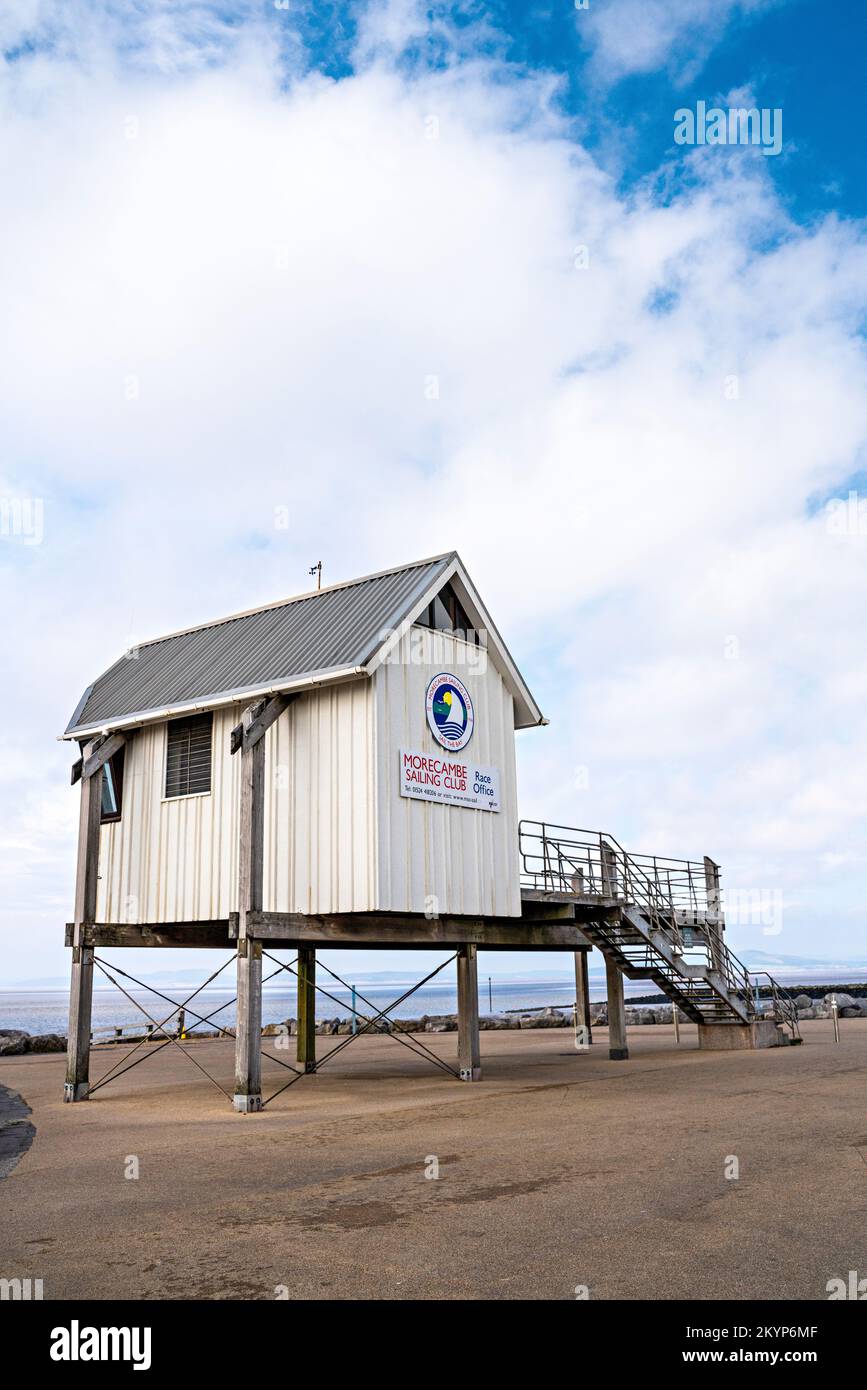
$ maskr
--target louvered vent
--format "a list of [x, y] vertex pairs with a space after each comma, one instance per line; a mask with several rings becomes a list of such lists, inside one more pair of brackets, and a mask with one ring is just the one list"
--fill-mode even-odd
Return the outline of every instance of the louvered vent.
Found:
[[213, 714], [207, 713], [173, 721], [168, 724], [165, 793], [166, 798], [211, 792], [211, 759]]

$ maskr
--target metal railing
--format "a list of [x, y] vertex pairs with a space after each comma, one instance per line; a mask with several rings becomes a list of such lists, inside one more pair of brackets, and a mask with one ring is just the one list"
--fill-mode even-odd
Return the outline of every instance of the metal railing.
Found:
[[[751, 980], [765, 979], [767, 983], [764, 988], [768, 989], [772, 1005], [772, 1016], [777, 1023], [789, 1028], [794, 1037], [800, 1037], [800, 1033], [797, 1006], [790, 993], [766, 971], [750, 971]], [[757, 1017], [765, 1017], [760, 1000], [758, 983], [756, 983], [753, 1007]]]
[[799, 1037], [797, 1010], [790, 995], [766, 971], [751, 972], [723, 940], [724, 920], [720, 905], [718, 878], [709, 874], [709, 861], [696, 861], [627, 852], [611, 834], [523, 820], [519, 825], [520, 878], [524, 888], [576, 898], [598, 897], [637, 908], [649, 929], [648, 948], [653, 949], [655, 937], [665, 940], [671, 954], [687, 965], [699, 965], [720, 978], [727, 993], [737, 998], [751, 1020], [763, 1016], [753, 978], [765, 976], [773, 1005], [773, 1017]]
[[704, 915], [710, 910], [705, 866], [703, 862], [625, 851], [611, 834], [525, 820], [519, 825], [522, 859], [522, 882], [528, 887], [538, 887], [548, 891], [575, 891], [570, 881], [574, 873], [583, 874], [589, 893], [599, 893], [602, 880], [602, 847], [606, 844], [614, 848], [648, 879], [653, 883], [666, 900], [687, 918], [691, 915]]
[[522, 885], [539, 891], [577, 896], [602, 897], [635, 905], [645, 915], [653, 931], [659, 932], [679, 955], [686, 949], [682, 927], [690, 922], [706, 921], [709, 915], [704, 863], [628, 853], [611, 834], [523, 820], [519, 827]]

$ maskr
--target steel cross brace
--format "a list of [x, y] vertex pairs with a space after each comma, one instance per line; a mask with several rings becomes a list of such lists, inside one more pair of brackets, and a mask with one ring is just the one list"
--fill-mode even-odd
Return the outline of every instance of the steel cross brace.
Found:
[[[460, 1074], [453, 1069], [420, 1040], [400, 1029], [398, 1021], [390, 1018], [390, 1010], [408, 997], [448, 964], [453, 957], [446, 961], [433, 972], [409, 991], [377, 1014], [375, 1018], [366, 1021], [365, 1027], [376, 1026], [379, 1032], [383, 1032], [419, 1055], [426, 1054], [425, 1060], [429, 1060], [434, 1064], [458, 1078]], [[320, 960], [319, 966], [347, 989], [353, 988]], [[340, 1048], [348, 1045], [358, 1034], [354, 1034], [327, 1054], [320, 1062], [323, 1063]], [[319, 985], [315, 984], [314, 988], [342, 1007], [343, 1002]], [[369, 1000], [356, 989], [356, 996], [374, 1010], [377, 1006]], [[379, 1027], [379, 1019], [385, 1019], [397, 1031], [393, 1032]], [[290, 966], [286, 967], [292, 973], [298, 975]], [[268, 959], [275, 959], [269, 955]]]
[[[198, 1023], [207, 1024], [237, 1000], [235, 995], [205, 1017], [188, 1008], [191, 1000], [198, 995], [237, 958], [234, 954], [180, 1004], [152, 986], [148, 985], [111, 963], [110, 969], [144, 990], [173, 1005], [171, 1012], [159, 1023], [119, 983], [109, 972], [109, 963], [95, 957], [94, 962], [106, 978], [157, 1028], [157, 1036], [165, 1034], [164, 1040], [155, 1049], [149, 1050], [135, 1061], [130, 1060], [150, 1038], [142, 1038], [131, 1051], [119, 1059], [90, 1089], [91, 1095], [111, 1081], [118, 1079], [129, 1070], [155, 1055], [171, 1043], [178, 1045], [177, 1040], [165, 1032], [165, 1025], [182, 1008]], [[185, 1054], [229, 1100], [231, 1095], [182, 1047]], [[261, 1049], [262, 1055], [297, 1074], [299, 1069]], [[223, 1036], [234, 1037], [232, 1030], [216, 1024], [217, 1029]], [[268, 981], [279, 973], [279, 969], [268, 976]]]
[[[394, 1032], [381, 1029], [378, 1031], [386, 1031], [388, 1036], [394, 1037], [396, 1041], [400, 1042], [412, 1050], [421, 1048], [431, 1062], [459, 1079], [459, 1072], [452, 1068], [421, 1040], [400, 1027], [400, 1021], [390, 1017], [390, 1009], [396, 1005], [392, 1003], [376, 1017], [383, 1017], [386, 1022], [392, 1025]], [[319, 966], [347, 989], [352, 990], [351, 986], [321, 961]], [[356, 998], [360, 999], [372, 1009], [376, 1010], [377, 1006], [356, 989]], [[441, 969], [456, 957], [453, 956], [438, 968]], [[413, 988], [418, 989], [426, 980]], [[410, 997], [406, 994], [403, 998]], [[399, 999], [396, 1003], [401, 1002]]]
[[[394, 1026], [396, 1021], [390, 1018], [390, 1011], [398, 1006], [439, 973], [456, 958], [456, 952], [435, 969], [370, 1019], [366, 1020], [357, 1033], [348, 1036], [314, 1064], [312, 1071], [317, 1071], [328, 1061], [368, 1030], [377, 1026], [382, 1019], [387, 1019]], [[431, 1062], [458, 1079], [460, 1074], [452, 1068], [417, 1039], [413, 1037], [412, 1042], [398, 1031], [386, 1033], [415, 1054]], [[262, 1102], [262, 1109], [266, 1106], [307, 1073], [299, 1072], [296, 1076]], [[343, 1008], [343, 1002], [317, 983], [314, 988]], [[297, 976], [297, 972], [279, 962], [264, 950], [262, 954], [284, 969]], [[323, 965], [328, 973], [345, 985], [340, 977]], [[364, 999], [373, 1009], [377, 1006]]]

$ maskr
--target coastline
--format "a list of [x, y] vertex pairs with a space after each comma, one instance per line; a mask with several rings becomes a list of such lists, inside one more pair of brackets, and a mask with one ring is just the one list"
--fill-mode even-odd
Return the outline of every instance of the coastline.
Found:
[[[374, 1014], [362, 1005], [355, 1012], [355, 1028], [351, 1009], [316, 1019], [316, 1034], [320, 1036], [367, 1032], [443, 1033], [457, 1031], [457, 1013], [450, 1011], [374, 1020]], [[867, 1018], [867, 984], [828, 985], [824, 983], [787, 991], [797, 1007], [799, 1021], [832, 1018], [831, 998], [837, 999], [839, 1018]], [[156, 1042], [167, 1036], [180, 1037], [186, 1042], [232, 1036], [231, 1027], [211, 1028], [197, 1026], [191, 1013], [181, 1035], [176, 1013], [162, 1020], [163, 1030], [141, 1023], [93, 1029], [92, 1044], [94, 1048], [136, 1043], [151, 1037]], [[479, 1028], [484, 1031], [574, 1027], [574, 1003], [559, 1002], [480, 1013]], [[26, 1029], [0, 1028], [0, 1057], [65, 1051], [67, 1038], [61, 1033], [30, 1034]], [[670, 1024], [673, 1020], [673, 1003], [659, 992], [626, 999], [626, 1023], [629, 1027]], [[296, 1036], [298, 1019], [292, 1015], [263, 1025], [262, 1037]], [[607, 1026], [607, 1000], [590, 1000], [590, 1026]], [[770, 989], [757, 989], [760, 1010], [768, 1015], [774, 1013]], [[687, 1023], [689, 1018], [678, 1009], [678, 1022]]]

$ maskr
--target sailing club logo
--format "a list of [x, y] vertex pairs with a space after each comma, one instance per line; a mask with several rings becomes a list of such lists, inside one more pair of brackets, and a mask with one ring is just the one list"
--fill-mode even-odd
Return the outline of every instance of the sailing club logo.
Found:
[[429, 683], [426, 694], [426, 712], [428, 725], [435, 739], [442, 747], [451, 751], [459, 751], [469, 743], [474, 727], [474, 714], [472, 701], [468, 691], [462, 682], [451, 673], [438, 673]]

